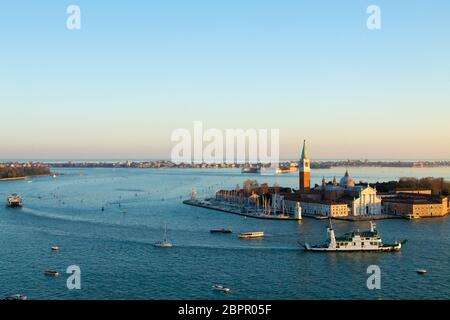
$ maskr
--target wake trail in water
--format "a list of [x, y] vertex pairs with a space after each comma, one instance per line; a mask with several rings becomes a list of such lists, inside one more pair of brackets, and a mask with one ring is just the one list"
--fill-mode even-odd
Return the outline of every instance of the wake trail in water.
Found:
[[[111, 241], [134, 245], [138, 244], [153, 247], [154, 242], [160, 238], [155, 238], [155, 235], [159, 236], [161, 228], [142, 225], [125, 225], [117, 223], [94, 221], [77, 217], [62, 215], [38, 210], [30, 208], [23, 208], [22, 211], [27, 214], [37, 217], [47, 219], [81, 223], [102, 226], [137, 230], [154, 235], [153, 236], [154, 240], [144, 239], [134, 239], [130, 238], [126, 239], [111, 237], [101, 236], [97, 233], [93, 234], [87, 234], [73, 233], [65, 231], [57, 232], [53, 230], [44, 229], [40, 231], [50, 232], [56, 235], [62, 236]], [[230, 244], [220, 245], [205, 243], [188, 243], [178, 244], [175, 240], [173, 249], [201, 249], [224, 250], [275, 251], [299, 251], [299, 247], [295, 246], [256, 246], [236, 245]], [[187, 233], [196, 233], [189, 230], [176, 230], [176, 232]]]

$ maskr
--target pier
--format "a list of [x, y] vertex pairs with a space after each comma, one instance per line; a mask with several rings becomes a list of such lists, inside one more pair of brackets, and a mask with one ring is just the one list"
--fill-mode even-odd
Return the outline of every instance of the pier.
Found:
[[271, 215], [265, 214], [261, 212], [257, 212], [249, 210], [244, 210], [246, 208], [235, 205], [214, 200], [199, 200], [191, 199], [183, 201], [183, 204], [204, 208], [219, 211], [230, 213], [243, 216], [259, 219], [273, 220], [294, 221], [300, 220], [295, 218], [287, 215]]

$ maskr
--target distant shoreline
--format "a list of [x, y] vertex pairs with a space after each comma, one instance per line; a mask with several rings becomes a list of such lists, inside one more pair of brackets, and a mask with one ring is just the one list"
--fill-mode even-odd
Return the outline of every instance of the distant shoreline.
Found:
[[0, 181], [10, 181], [25, 180], [29, 178], [42, 177], [48, 176], [52, 176], [54, 174], [52, 173], [48, 174], [42, 174], [36, 175], [22, 176], [18, 177], [4, 178], [0, 178]]
[[[55, 168], [144, 168], [176, 168], [209, 169], [233, 169], [249, 167], [269, 168], [271, 163], [176, 163], [169, 160], [157, 161], [132, 161], [107, 162], [65, 162], [43, 163], [48, 166]], [[343, 167], [349, 168], [354, 167], [367, 167], [390, 168], [427, 168], [450, 167], [450, 161], [378, 161], [358, 160], [336, 161], [313, 161], [311, 163], [311, 169], [329, 169]], [[295, 161], [277, 163], [279, 168], [287, 170], [297, 168], [299, 162]]]
[[20, 180], [24, 180], [28, 177], [13, 177], [11, 178], [0, 178], [0, 181], [11, 181]]
[[[174, 162], [170, 160], [144, 161], [135, 161], [129, 160], [127, 161], [75, 161], [53, 162], [14, 162], [0, 163], [0, 169], [3, 167], [26, 167], [33, 166], [37, 168], [113, 168], [170, 169], [241, 169], [250, 167], [258, 169], [270, 169], [271, 163], [244, 163], [240, 162], [230, 163], [196, 163], [190, 162], [182, 163]], [[342, 160], [333, 161], [311, 160], [311, 169], [355, 168], [406, 168], [410, 169], [421, 168], [446, 168], [450, 167], [450, 160], [422, 161], [398, 161]], [[297, 171], [298, 165], [298, 161], [283, 161], [276, 164], [283, 173], [293, 173]], [[21, 176], [16, 179], [24, 179], [27, 177]], [[18, 173], [23, 175], [23, 172]]]

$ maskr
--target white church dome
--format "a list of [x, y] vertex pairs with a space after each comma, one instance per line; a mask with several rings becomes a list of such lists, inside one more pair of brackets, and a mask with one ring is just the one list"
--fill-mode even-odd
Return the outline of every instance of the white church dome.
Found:
[[339, 186], [350, 187], [354, 187], [355, 185], [355, 183], [352, 177], [349, 175], [348, 170], [345, 173], [344, 177], [342, 177], [339, 184], [341, 185]]

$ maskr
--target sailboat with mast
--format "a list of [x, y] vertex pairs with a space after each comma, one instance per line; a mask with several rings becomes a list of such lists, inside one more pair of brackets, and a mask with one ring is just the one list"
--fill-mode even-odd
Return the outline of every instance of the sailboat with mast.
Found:
[[155, 243], [154, 244], [155, 247], [169, 248], [173, 247], [173, 244], [168, 240], [167, 233], [167, 223], [165, 223], [164, 228], [164, 236], [163, 240], [158, 241]]

